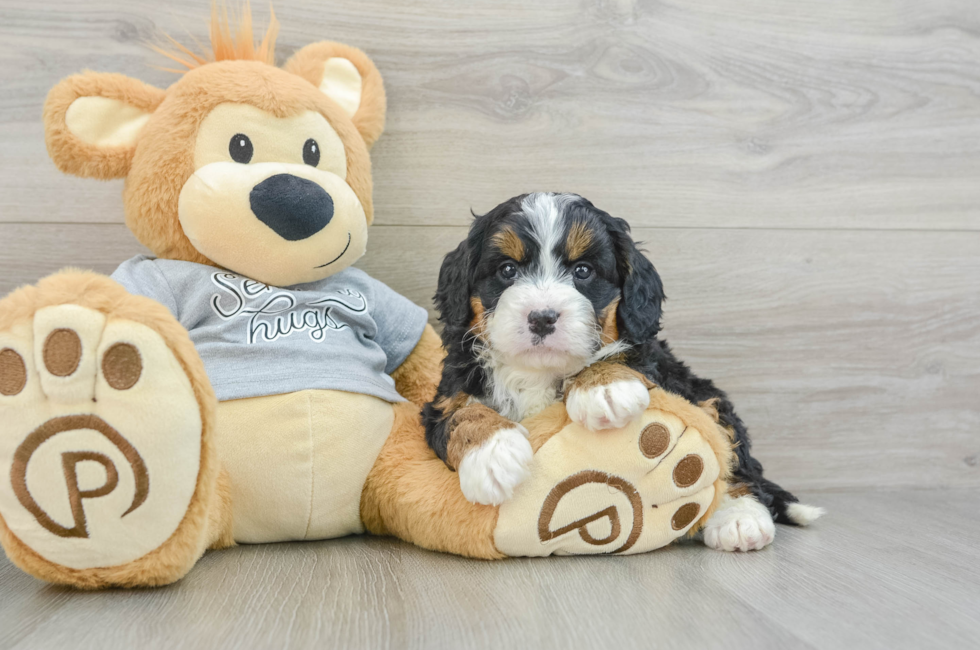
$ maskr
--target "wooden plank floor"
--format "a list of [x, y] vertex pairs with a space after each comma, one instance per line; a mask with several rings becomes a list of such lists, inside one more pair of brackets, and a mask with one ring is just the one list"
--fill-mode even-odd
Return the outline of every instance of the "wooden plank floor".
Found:
[[[722, 555], [692, 544], [632, 558], [572, 558], [479, 563], [425, 552], [394, 541], [366, 538], [236, 549], [207, 556], [183, 582], [157, 591], [77, 593], [42, 585], [0, 558], [0, 648], [68, 647], [637, 648], [885, 648], [976, 647], [980, 632], [980, 158], [980, 11], [975, 0], [827, 0], [802, 4], [764, 0], [467, 0], [275, 0], [282, 29], [276, 52], [280, 63], [306, 43], [329, 38], [355, 44], [370, 53], [385, 77], [390, 105], [387, 131], [373, 150], [376, 220], [362, 268], [430, 310], [440, 258], [461, 240], [470, 216], [520, 192], [549, 189], [578, 192], [631, 223], [666, 281], [666, 334], [682, 357], [729, 391], [754, 434], [756, 451], [771, 477], [832, 511], [811, 530], [780, 528], [772, 548], [750, 555]], [[102, 183], [62, 176], [46, 156], [40, 117], [45, 94], [60, 78], [83, 69], [122, 72], [165, 88], [175, 79], [145, 45], [167, 32], [186, 42], [203, 33], [208, 0], [0, 0], [0, 295], [69, 264], [106, 272], [143, 249], [123, 226], [121, 181]], [[265, 25], [265, 3], [253, 2], [258, 24]]]
[[756, 554], [725, 554], [691, 543], [635, 557], [518, 559], [487, 563], [427, 552], [396, 541], [364, 537], [312, 543], [239, 547], [207, 555], [186, 580], [159, 590], [80, 593], [43, 585], [0, 559], [0, 648], [252, 648], [297, 647], [387, 649], [527, 648], [556, 649], [599, 648], [638, 649], [743, 648], [785, 650], [795, 648], [923, 649], [975, 647], [980, 635], [980, 549], [979, 494], [975, 489], [881, 492], [847, 491], [809, 493], [807, 499], [830, 508], [830, 515], [808, 530], [779, 527], [774, 545]]

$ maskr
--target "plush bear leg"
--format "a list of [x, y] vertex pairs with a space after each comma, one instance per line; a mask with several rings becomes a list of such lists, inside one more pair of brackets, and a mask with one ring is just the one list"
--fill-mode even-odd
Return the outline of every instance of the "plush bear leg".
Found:
[[[366, 529], [373, 534], [393, 535], [425, 548], [481, 559], [497, 559], [506, 556], [495, 547], [494, 536], [498, 520], [499, 507], [474, 504], [466, 500], [460, 488], [458, 475], [447, 467], [427, 445], [417, 406], [409, 403], [396, 405], [392, 432], [368, 477], [361, 499], [361, 516]], [[556, 406], [525, 422], [530, 432], [530, 442], [535, 451], [569, 423], [563, 407]]]
[[201, 362], [186, 332], [160, 303], [130, 294], [107, 276], [71, 271], [50, 276], [35, 287], [24, 287], [0, 301], [0, 542], [11, 561], [27, 572], [46, 581], [83, 588], [152, 586], [171, 583], [185, 575], [207, 548], [232, 545], [230, 483], [222, 471], [211, 440], [216, 401]]
[[416, 406], [398, 405], [392, 432], [368, 478], [361, 500], [361, 516], [368, 531], [377, 534], [390, 534], [429, 549], [478, 558], [564, 554], [633, 553], [656, 549], [697, 530], [716, 508], [727, 487], [726, 480], [731, 461], [731, 445], [724, 432], [703, 409], [657, 388], [650, 391], [650, 406], [638, 420], [619, 430], [592, 432], [572, 423], [560, 403], [521, 423], [527, 428], [534, 455], [530, 477], [517, 488], [513, 497], [499, 507], [473, 505], [463, 497], [457, 475], [446, 467], [426, 445]]
[[504, 556], [494, 547], [493, 534], [496, 526], [498, 507], [472, 504], [463, 497], [456, 472], [450, 471], [426, 444], [418, 406], [409, 403], [395, 405], [395, 418], [391, 433], [368, 476], [361, 498], [361, 517], [366, 529], [373, 534], [395, 536], [424, 548], [476, 558], [496, 559]]

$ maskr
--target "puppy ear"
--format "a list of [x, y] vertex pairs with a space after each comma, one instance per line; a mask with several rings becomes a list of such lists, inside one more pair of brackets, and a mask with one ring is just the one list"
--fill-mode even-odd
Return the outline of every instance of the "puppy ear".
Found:
[[305, 79], [318, 88], [349, 116], [369, 148], [376, 141], [384, 129], [386, 106], [386, 100], [382, 77], [372, 61], [359, 49], [336, 42], [321, 42], [306, 46], [294, 54], [285, 65], [284, 69]]
[[459, 327], [466, 331], [473, 316], [471, 302], [471, 245], [468, 237], [453, 251], [447, 254], [440, 269], [437, 290], [434, 298], [436, 307], [439, 313], [439, 319], [445, 324], [444, 337], [451, 339], [460, 336]]
[[662, 303], [665, 298], [662, 281], [654, 266], [637, 247], [630, 236], [630, 227], [625, 220], [613, 218], [614, 225], [610, 230], [616, 250], [619, 271], [622, 281], [621, 297], [617, 310], [617, 323], [621, 337], [632, 343], [642, 343], [651, 339], [659, 332], [662, 313]]
[[123, 75], [87, 72], [63, 79], [49, 92], [44, 108], [45, 138], [49, 154], [61, 172], [103, 180], [125, 177], [128, 173], [141, 129], [165, 97], [164, 91]]

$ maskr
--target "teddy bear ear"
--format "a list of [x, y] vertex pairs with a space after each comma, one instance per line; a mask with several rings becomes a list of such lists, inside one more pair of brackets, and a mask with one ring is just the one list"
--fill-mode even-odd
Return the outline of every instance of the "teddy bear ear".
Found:
[[124, 75], [87, 72], [63, 79], [50, 91], [44, 106], [45, 138], [49, 154], [59, 169], [66, 173], [103, 180], [125, 177], [128, 173], [141, 129], [164, 98], [166, 92]]
[[373, 62], [359, 49], [336, 42], [321, 42], [306, 46], [294, 54], [285, 65], [284, 69], [305, 79], [318, 88], [341, 108], [348, 115], [369, 148], [380, 136], [384, 128], [386, 105], [385, 93], [382, 78]]

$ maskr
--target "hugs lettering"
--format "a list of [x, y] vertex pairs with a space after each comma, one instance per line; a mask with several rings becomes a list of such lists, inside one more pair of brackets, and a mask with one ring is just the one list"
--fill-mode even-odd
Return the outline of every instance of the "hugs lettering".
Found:
[[212, 281], [222, 292], [213, 295], [210, 302], [212, 309], [218, 317], [224, 320], [239, 318], [247, 319], [246, 343], [270, 342], [294, 333], [307, 332], [312, 341], [323, 341], [328, 331], [337, 331], [351, 327], [336, 310], [358, 313], [367, 311], [367, 303], [363, 295], [356, 291], [348, 289], [336, 290], [336, 295], [310, 300], [303, 300], [303, 292], [296, 292], [270, 286], [226, 272], [216, 272], [211, 277]]

